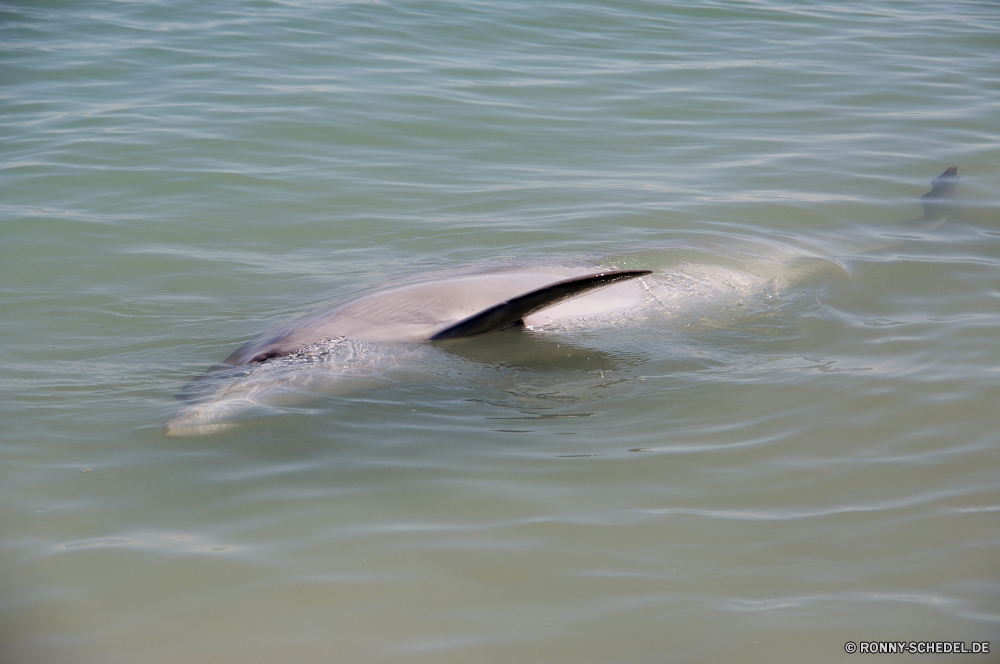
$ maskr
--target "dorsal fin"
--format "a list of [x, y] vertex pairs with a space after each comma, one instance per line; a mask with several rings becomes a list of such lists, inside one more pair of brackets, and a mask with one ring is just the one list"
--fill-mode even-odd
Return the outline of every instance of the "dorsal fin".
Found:
[[474, 336], [511, 327], [527, 316], [540, 310], [589, 291], [621, 281], [649, 274], [651, 270], [624, 270], [612, 272], [600, 273], [564, 280], [511, 299], [494, 306], [435, 333], [429, 340], [436, 341]]
[[955, 188], [958, 180], [957, 167], [953, 166], [947, 169], [939, 176], [932, 181], [932, 189], [920, 198], [924, 211], [924, 217], [919, 221], [936, 221], [942, 219], [954, 204], [954, 198]]
[[954, 197], [954, 190], [958, 180], [957, 167], [953, 166], [947, 169], [939, 176], [932, 181], [932, 189], [921, 197], [921, 200], [949, 198]]

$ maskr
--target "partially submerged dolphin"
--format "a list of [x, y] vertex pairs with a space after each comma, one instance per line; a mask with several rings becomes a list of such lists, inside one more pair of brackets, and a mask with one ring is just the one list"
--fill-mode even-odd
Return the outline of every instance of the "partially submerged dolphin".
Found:
[[178, 412], [164, 427], [166, 435], [194, 435], [214, 431], [227, 425], [232, 418], [256, 407], [300, 403], [316, 382], [330, 383], [332, 378], [306, 374], [294, 362], [317, 358], [334, 358], [346, 381], [375, 373], [395, 363], [400, 346], [468, 338], [519, 326], [542, 326], [625, 310], [640, 303], [644, 292], [625, 283], [652, 272], [648, 270], [610, 270], [570, 277], [542, 269], [506, 269], [470, 274], [383, 291], [316, 314], [275, 334], [267, 334], [246, 343], [197, 381], [187, 392], [195, 394], [192, 405]]
[[[398, 364], [397, 359], [419, 345], [478, 336], [517, 326], [543, 328], [570, 322], [601, 320], [657, 305], [665, 307], [679, 298], [697, 299], [727, 292], [748, 293], [772, 284], [779, 290], [781, 277], [710, 267], [659, 275], [645, 269], [608, 270], [572, 275], [567, 267], [506, 269], [479, 272], [382, 291], [318, 313], [275, 334], [267, 334], [248, 342], [192, 384], [188, 391], [191, 403], [164, 425], [164, 434], [172, 436], [204, 434], [229, 426], [234, 418], [255, 408], [300, 403], [315, 391], [330, 392], [331, 372], [309, 373], [306, 365], [324, 361], [338, 371], [333, 377], [348, 383], [359, 378], [370, 379]], [[958, 169], [952, 166], [932, 182], [932, 190], [922, 197], [925, 214], [921, 221], [940, 220], [954, 192]]]

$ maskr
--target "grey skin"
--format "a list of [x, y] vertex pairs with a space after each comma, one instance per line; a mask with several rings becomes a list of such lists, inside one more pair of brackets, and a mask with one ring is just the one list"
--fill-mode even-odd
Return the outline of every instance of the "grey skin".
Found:
[[[475, 336], [523, 324], [532, 314], [601, 288], [649, 274], [650, 270], [622, 270], [604, 272], [566, 279], [544, 273], [508, 271], [464, 276], [449, 280], [414, 285], [371, 295], [320, 314], [275, 335], [256, 339], [244, 345], [223, 362], [230, 366], [248, 365], [286, 356], [327, 339], [342, 338], [385, 343], [405, 343], [449, 340]], [[591, 298], [595, 306], [585, 308], [585, 314], [607, 308], [606, 298]]]

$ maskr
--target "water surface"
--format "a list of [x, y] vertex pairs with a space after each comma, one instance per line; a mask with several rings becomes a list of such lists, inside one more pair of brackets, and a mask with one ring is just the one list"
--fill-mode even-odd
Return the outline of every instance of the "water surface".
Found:
[[[0, 14], [0, 224], [0, 392], [0, 653], [10, 662], [599, 662], [841, 662], [846, 640], [990, 641], [1000, 626], [1000, 413], [1000, 202], [997, 65], [1000, 12], [992, 2], [384, 2], [94, 2], [7, 3]], [[593, 261], [670, 273], [717, 268], [782, 279], [734, 297], [701, 298], [645, 324], [613, 325], [536, 343], [506, 334], [456, 353], [423, 356], [415, 371], [367, 390], [321, 398], [204, 438], [166, 439], [161, 431], [186, 383], [250, 338], [304, 311], [378, 288], [476, 267]], [[931, 179], [953, 164], [960, 168], [959, 201], [939, 222], [914, 224]]]

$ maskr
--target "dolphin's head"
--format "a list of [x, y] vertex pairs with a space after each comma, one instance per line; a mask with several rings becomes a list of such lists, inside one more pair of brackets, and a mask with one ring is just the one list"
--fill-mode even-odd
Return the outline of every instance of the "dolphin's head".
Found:
[[392, 380], [386, 376], [405, 361], [411, 360], [421, 351], [417, 345], [391, 346], [339, 338], [308, 347], [290, 355], [236, 367], [220, 365], [211, 369], [188, 385], [179, 397], [187, 404], [163, 425], [164, 436], [173, 437], [198, 436], [217, 432], [233, 426], [239, 421], [308, 403], [324, 396], [351, 394]]

